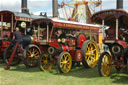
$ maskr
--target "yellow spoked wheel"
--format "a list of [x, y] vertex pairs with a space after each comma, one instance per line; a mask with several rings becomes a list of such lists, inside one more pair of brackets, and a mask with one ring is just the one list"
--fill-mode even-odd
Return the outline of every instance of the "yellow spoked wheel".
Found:
[[59, 71], [62, 73], [67, 73], [71, 70], [72, 62], [72, 58], [70, 54], [71, 53], [66, 52], [62, 52], [59, 56], [58, 61], [58, 65], [57, 63]]
[[39, 48], [35, 45], [32, 45], [28, 47], [25, 51], [25, 57], [26, 55], [25, 61], [25, 65], [28, 67], [36, 67], [38, 64], [38, 59], [41, 53]]
[[86, 67], [91, 67], [92, 68], [96, 66], [98, 59], [98, 48], [95, 42], [91, 41], [92, 40], [88, 40], [84, 42], [82, 46], [82, 62], [85, 68]]
[[108, 76], [110, 74], [112, 66], [112, 60], [110, 54], [106, 52], [102, 53], [99, 59], [98, 68], [99, 74], [102, 76]]
[[39, 66], [40, 70], [45, 71], [50, 71], [53, 67], [53, 60], [49, 58], [51, 57], [49, 55], [47, 52], [42, 52], [42, 53], [39, 59]]

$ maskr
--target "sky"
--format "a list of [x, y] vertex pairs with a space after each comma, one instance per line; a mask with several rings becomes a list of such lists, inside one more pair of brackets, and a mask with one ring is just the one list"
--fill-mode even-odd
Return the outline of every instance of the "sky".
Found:
[[[47, 12], [48, 16], [52, 16], [52, 0], [28, 0], [28, 6], [30, 13], [39, 14], [41, 12]], [[13, 11], [20, 12], [21, 8], [21, 0], [0, 0], [0, 10], [8, 10]], [[116, 0], [102, 0], [102, 10], [107, 9], [115, 9], [116, 7]], [[128, 0], [124, 0], [124, 9], [127, 10], [128, 10]], [[59, 4], [60, 3], [64, 0], [58, 0]]]

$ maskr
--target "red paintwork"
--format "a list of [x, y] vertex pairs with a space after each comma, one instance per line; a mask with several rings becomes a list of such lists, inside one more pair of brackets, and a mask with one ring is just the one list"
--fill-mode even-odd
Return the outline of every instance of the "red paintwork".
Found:
[[1, 32], [1, 34], [2, 39], [5, 35], [9, 37], [11, 33], [10, 31], [5, 31]]
[[56, 19], [52, 19], [44, 18], [43, 19], [41, 18], [37, 19], [36, 19], [32, 21], [32, 24], [35, 23], [41, 24], [39, 23], [43, 22], [48, 23], [52, 23], [54, 28], [60, 28], [69, 29], [73, 28], [71, 29], [76, 29], [89, 30], [99, 30], [100, 27], [95, 25], [89, 24], [85, 24], [77, 23], [70, 21], [58, 21], [58, 19], [54, 20]]
[[[127, 27], [128, 22], [127, 24], [128, 20], [128, 12], [122, 9], [107, 9], [109, 10], [104, 10], [97, 12], [94, 14], [93, 14], [91, 18], [93, 22], [94, 22], [98, 24], [103, 24], [102, 20], [106, 21], [105, 22], [104, 25], [107, 26], [111, 27], [105, 31], [107, 35], [105, 37], [103, 41], [103, 42], [109, 46], [109, 44], [118, 44], [122, 46], [123, 48], [127, 48], [128, 46], [127, 42], [126, 42], [127, 40], [126, 36], [127, 37], [128, 30]], [[128, 57], [126, 53], [126, 55], [118, 54], [120, 55], [110, 55], [112, 56], [112, 60], [113, 64], [112, 65], [118, 68], [123, 68], [128, 67], [128, 65], [126, 64], [124, 64], [124, 60], [128, 61], [125, 59]], [[116, 39], [116, 25], [117, 27], [116, 19], [118, 19], [120, 21], [121, 18], [121, 23], [122, 24], [118, 23], [119, 24], [118, 31], [118, 39]], [[126, 39], [126, 40], [125, 42], [124, 38]], [[125, 38], [124, 35], [125, 35], [126, 35]], [[125, 53], [127, 52], [122, 52]], [[118, 56], [119, 58], [116, 57]]]
[[1, 52], [4, 52], [6, 48], [7, 47], [12, 43], [8, 41], [2, 41]]
[[76, 43], [78, 43], [77, 46], [77, 47], [81, 48], [84, 42], [85, 40], [86, 42], [86, 36], [84, 34], [80, 34], [78, 40], [80, 41]]
[[76, 60], [78, 61], [82, 61], [82, 51], [80, 50], [76, 50]]
[[[56, 28], [57, 27], [68, 29], [72, 28], [76, 29], [80, 28], [78, 29], [84, 29], [89, 30], [90, 29], [95, 30], [99, 30], [99, 27], [95, 27], [86, 25], [87, 26], [75, 24], [63, 23], [52, 21], [54, 22], [52, 22], [54, 27]], [[89, 28], [88, 29], [88, 27], [89, 27]]]
[[76, 50], [71, 50], [70, 52], [72, 59], [72, 61], [76, 61]]
[[125, 41], [121, 40], [116, 40], [115, 38], [111, 39], [110, 38], [106, 38], [102, 41], [105, 43], [105, 41], [111, 40], [109, 41], [115, 41], [111, 44], [116, 43], [120, 45], [124, 48], [126, 48], [128, 45]]
[[68, 49], [68, 47], [64, 46], [66, 45], [61, 44], [63, 51], [67, 51]]
[[[87, 30], [87, 33], [89, 29], [92, 33], [93, 32], [97, 33], [98, 36], [98, 31], [100, 28], [100, 26], [98, 26], [90, 24], [83, 24], [75, 22], [67, 21], [57, 19], [53, 19], [43, 18], [44, 19], [39, 18], [41, 19], [36, 19], [32, 21], [32, 24], [36, 24], [40, 25], [43, 21], [44, 24], [50, 24], [50, 25], [49, 32], [49, 36], [48, 34], [49, 39], [45, 45], [42, 46], [48, 46], [43, 49], [43, 48], [40, 50], [47, 50], [45, 51], [49, 50], [47, 48], [51, 46], [56, 48], [56, 50], [60, 50], [55, 52], [59, 52], [53, 57], [58, 58], [59, 54], [60, 53], [64, 51], [69, 52], [71, 54], [73, 62], [74, 61], [82, 61], [82, 55], [81, 48], [83, 44], [87, 39], [84, 32]], [[66, 35], [65, 40], [66, 40], [64, 44], [62, 41], [61, 39], [59, 43], [57, 40], [58, 40], [58, 36], [56, 35], [58, 30], [60, 30], [61, 28], [62, 30], [65, 34]], [[42, 34], [43, 34], [43, 36], [47, 34], [47, 31], [44, 30]], [[77, 29], [79, 33], [80, 31], [79, 36], [80, 37], [77, 37]], [[42, 40], [46, 38], [48, 37], [46, 35], [45, 38], [40, 39]], [[41, 46], [42, 45], [38, 44], [40, 47], [41, 49]], [[53, 29], [54, 30], [50, 30], [52, 27]], [[81, 33], [82, 32], [84, 33]]]
[[33, 39], [32, 43], [37, 44], [38, 38], [37, 37], [33, 37]]
[[126, 48], [128, 46], [126, 42], [124, 41], [118, 41], [116, 43], [120, 44], [120, 45], [124, 47], [122, 48]]
[[58, 43], [49, 43], [49, 46], [55, 47], [55, 48], [59, 49], [60, 47]]
[[17, 48], [19, 45], [19, 43], [16, 43], [16, 45], [13, 51], [9, 60], [8, 64], [7, 64], [5, 69], [8, 70], [10, 65], [15, 53]]
[[70, 40], [69, 42], [70, 46], [75, 46], [76, 44], [76, 40]]

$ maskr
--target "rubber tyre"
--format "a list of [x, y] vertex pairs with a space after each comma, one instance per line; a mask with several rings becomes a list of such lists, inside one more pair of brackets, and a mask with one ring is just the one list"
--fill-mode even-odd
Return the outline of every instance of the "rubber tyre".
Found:
[[108, 52], [103, 52], [99, 58], [98, 67], [98, 71], [100, 75], [101, 76], [106, 77], [104, 76], [109, 76], [111, 71], [111, 66], [109, 71], [108, 74], [104, 75], [101, 70], [102, 67], [101, 66], [103, 57], [105, 56], [103, 55], [107, 55], [106, 54], [110, 56]]
[[83, 44], [81, 49], [82, 51], [82, 63], [85, 68], [90, 68], [91, 67], [92, 68], [96, 66], [98, 59], [98, 48], [96, 44], [97, 55], [96, 53], [97, 58], [95, 64], [96, 65], [90, 66], [89, 66], [86, 60], [86, 59], [85, 55], [86, 57], [85, 52], [87, 51], [87, 47], [90, 42], [96, 43], [90, 40], [86, 40]]
[[[58, 60], [57, 61], [57, 66], [60, 73], [67, 73], [71, 70], [72, 64], [72, 58], [69, 52], [62, 52], [59, 56]], [[62, 57], [66, 54], [69, 55], [69, 67], [70, 68], [66, 69], [66, 71], [62, 69], [61, 65], [61, 61]], [[66, 65], [67, 65], [67, 64], [66, 63]]]
[[[47, 53], [48, 54], [48, 58], [46, 62], [44, 60], [43, 63], [46, 67], [47, 65], [48, 67], [49, 68], [45, 68], [43, 67], [41, 62], [44, 54], [46, 52], [42, 52], [39, 58], [38, 63], [39, 67], [41, 71], [48, 71], [52, 70], [53, 66], [53, 60], [51, 59], [50, 58], [49, 54]], [[51, 65], [48, 66], [49, 63]], [[46, 57], [45, 56], [45, 58], [46, 58]], [[48, 59], [49, 59], [49, 60], [48, 61]], [[47, 64], [46, 63], [47, 61]], [[44, 64], [44, 63], [45, 63], [46, 64]]]

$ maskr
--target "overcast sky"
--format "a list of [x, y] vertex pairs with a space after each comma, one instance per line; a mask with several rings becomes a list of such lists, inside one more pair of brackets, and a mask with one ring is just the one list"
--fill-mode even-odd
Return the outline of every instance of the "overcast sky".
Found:
[[[47, 14], [51, 16], [52, 14], [52, 0], [28, 0], [28, 7], [30, 11], [31, 12], [36, 13], [36, 14], [42, 11], [43, 12], [47, 12]], [[0, 0], [0, 10], [5, 10], [18, 11], [19, 12], [21, 8], [21, 0]], [[116, 7], [116, 0], [101, 0], [103, 1], [102, 5], [102, 9], [115, 9]], [[128, 0], [124, 0], [124, 9], [127, 10], [128, 10]], [[59, 4], [62, 0], [58, 0]]]

